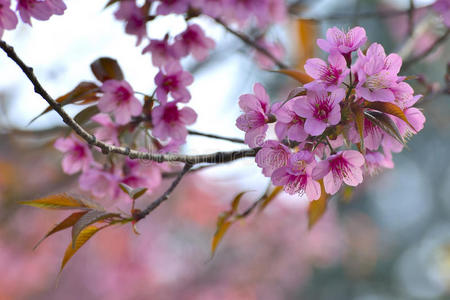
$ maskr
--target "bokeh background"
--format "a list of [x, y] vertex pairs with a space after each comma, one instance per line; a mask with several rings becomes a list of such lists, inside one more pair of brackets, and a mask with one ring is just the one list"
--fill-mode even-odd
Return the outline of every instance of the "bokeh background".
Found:
[[[65, 213], [21, 207], [17, 202], [59, 192], [77, 191], [77, 178], [64, 175], [60, 168], [61, 154], [52, 147], [55, 138], [67, 132], [57, 113], [48, 113], [27, 127], [28, 122], [47, 106], [34, 91], [22, 72], [2, 53], [0, 57], [0, 239], [0, 299], [356, 299], [360, 300], [391, 299], [450, 299], [450, 106], [446, 76], [450, 45], [447, 41], [426, 58], [412, 65], [401, 73], [420, 75], [420, 80], [409, 81], [418, 92], [426, 95], [419, 104], [427, 118], [424, 130], [414, 137], [402, 153], [395, 155], [395, 168], [368, 179], [350, 195], [331, 198], [326, 214], [312, 230], [307, 229], [306, 200], [281, 194], [262, 212], [233, 225], [223, 240], [214, 258], [210, 260], [210, 245], [218, 215], [227, 209], [234, 196], [241, 191], [251, 191], [243, 197], [242, 209], [247, 207], [263, 193], [268, 183], [251, 158], [204, 170], [185, 178], [170, 200], [137, 225], [140, 235], [135, 235], [129, 226], [102, 231], [85, 245], [58, 278], [59, 265], [70, 238], [68, 231], [55, 234], [34, 251], [33, 246]], [[66, 14], [46, 22], [34, 22], [32, 27], [22, 25], [3, 37], [33, 69], [51, 95], [63, 95], [82, 80], [94, 80], [88, 65], [100, 56], [117, 58], [134, 90], [149, 93], [154, 89], [153, 78], [157, 71], [151, 64], [150, 57], [141, 55], [142, 47], [135, 47], [135, 38], [124, 34], [122, 24], [113, 19], [114, 8], [103, 9], [104, 1], [68, 1]], [[419, 55], [446, 31], [444, 27], [428, 5], [434, 1], [344, 1], [320, 0], [316, 1], [291, 1], [291, 19], [268, 32], [285, 46], [289, 63], [300, 68], [307, 57], [322, 56], [315, 45], [315, 39], [323, 36], [329, 27], [348, 28], [357, 25], [365, 27], [370, 42], [381, 42], [388, 52], [399, 52], [406, 59]], [[199, 64], [189, 60], [184, 62], [195, 77], [191, 104], [200, 117], [192, 129], [228, 136], [243, 137], [234, 124], [240, 110], [237, 103], [240, 94], [250, 92], [254, 82], [262, 82], [267, 88], [273, 101], [283, 100], [295, 82], [281, 75], [261, 70], [249, 56], [251, 49], [207, 19], [200, 19], [208, 34], [216, 40], [217, 47], [206, 62]], [[190, 136], [183, 151], [194, 154], [242, 148], [242, 145]], [[168, 31], [175, 33], [183, 30], [183, 21], [171, 16], [160, 19], [149, 31], [151, 36], [161, 38]], [[396, 12], [408, 10], [412, 2], [414, 7], [414, 28], [421, 28], [417, 34], [410, 35], [408, 14]], [[165, 189], [166, 183], [159, 192], [141, 199], [139, 205], [144, 206]], [[81, 107], [67, 106], [73, 116]], [[109, 203], [114, 207], [123, 207], [121, 203]]]

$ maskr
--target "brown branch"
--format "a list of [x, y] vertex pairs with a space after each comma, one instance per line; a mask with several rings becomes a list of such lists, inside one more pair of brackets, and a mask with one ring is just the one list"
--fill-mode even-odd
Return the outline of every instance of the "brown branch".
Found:
[[[317, 21], [321, 22], [322, 21], [344, 20], [354, 18], [364, 19], [369, 18], [391, 18], [400, 16], [405, 15], [410, 13], [410, 9], [406, 10], [394, 11], [384, 11], [366, 12], [355, 14], [338, 14], [321, 17], [313, 18], [303, 18], [297, 15], [298, 14], [294, 11], [291, 13], [298, 16], [297, 17], [304, 20]], [[424, 6], [419, 8], [415, 8], [415, 11], [424, 10], [422, 9], [427, 9], [432, 6], [430, 5]]]
[[231, 28], [219, 18], [215, 18], [214, 20], [225, 28], [225, 30], [234, 35], [244, 42], [244, 43], [253, 48], [273, 61], [279, 68], [283, 69], [287, 69], [289, 67], [288, 66], [275, 57], [274, 57], [272, 53], [268, 51], [265, 47], [260, 46], [258, 43], [247, 36]]
[[0, 40], [0, 46], [4, 51], [20, 68], [30, 81], [34, 87], [34, 91], [42, 97], [61, 117], [64, 122], [70, 127], [83, 139], [90, 145], [98, 147], [104, 154], [115, 153], [127, 156], [133, 159], [149, 160], [158, 162], [169, 161], [183, 162], [188, 164], [209, 163], [216, 163], [216, 164], [228, 162], [246, 157], [254, 157], [260, 148], [251, 149], [247, 149], [225, 152], [218, 152], [209, 154], [197, 155], [167, 154], [152, 153], [133, 150], [128, 147], [119, 147], [97, 140], [95, 136], [87, 131], [69, 116], [62, 106], [53, 99], [42, 86], [34, 74], [33, 69], [27, 66], [18, 56], [12, 47], [2, 40]]
[[188, 130], [188, 132], [190, 135], [194, 135], [206, 137], [216, 139], [228, 141], [232, 142], [237, 143], [245, 144], [245, 141], [241, 139], [237, 138], [235, 138], [225, 137], [213, 134], [200, 132], [192, 130]]
[[412, 65], [423, 59], [433, 52], [436, 48], [446, 40], [450, 33], [450, 29], [447, 29], [444, 35], [443, 35], [434, 42], [430, 47], [420, 54], [403, 62], [403, 68], [406, 69], [410, 67]]
[[183, 169], [172, 183], [170, 186], [163, 195], [153, 202], [145, 209], [141, 211], [134, 215], [134, 220], [138, 221], [144, 218], [161, 204], [168, 199], [170, 195], [176, 187], [180, 182], [184, 175], [187, 174], [192, 167], [194, 165], [187, 163], [186, 163]]

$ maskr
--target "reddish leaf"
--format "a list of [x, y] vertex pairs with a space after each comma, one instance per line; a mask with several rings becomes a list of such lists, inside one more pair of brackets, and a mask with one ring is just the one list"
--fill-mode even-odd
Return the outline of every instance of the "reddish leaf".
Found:
[[76, 241], [78, 237], [78, 236], [82, 231], [83, 229], [92, 224], [112, 217], [118, 216], [120, 215], [116, 213], [112, 213], [104, 211], [90, 210], [85, 214], [73, 225], [72, 230], [72, 247], [75, 248]]
[[304, 65], [307, 59], [315, 57], [316, 42], [317, 38], [317, 34], [318, 22], [313, 20], [297, 19], [295, 24], [296, 26], [298, 37], [297, 46], [296, 50], [298, 54], [297, 59], [297, 64], [298, 68], [303, 68]]
[[329, 196], [325, 191], [323, 180], [319, 180], [319, 181], [321, 188], [321, 196], [316, 200], [311, 201], [308, 208], [308, 225], [309, 229], [311, 229], [323, 215], [325, 213], [327, 205], [327, 201]]
[[55, 194], [57, 195], [52, 195], [42, 198], [29, 201], [21, 201], [18, 203], [22, 204], [40, 208], [49, 209], [98, 209], [102, 207], [95, 202], [83, 199], [73, 196], [66, 194]]
[[[224, 221], [219, 223], [215, 233], [212, 241], [211, 250], [211, 257], [213, 257], [218, 246], [223, 237], [231, 225], [233, 223], [229, 221]], [[220, 227], [219, 225], [220, 223]]]
[[88, 226], [81, 231], [76, 240], [74, 248], [71, 242], [70, 244], [69, 244], [66, 250], [61, 264], [60, 271], [61, 272], [67, 263], [71, 258], [89, 239], [96, 233], [100, 230], [106, 227], [107, 226], [100, 227], [92, 226]]
[[397, 126], [396, 125], [390, 117], [383, 113], [375, 111], [365, 111], [364, 113], [367, 119], [377, 126], [390, 135], [399, 142], [404, 145], [406, 143], [404, 139], [400, 133]]
[[[81, 101], [83, 102], [77, 104], [86, 104], [98, 100], [97, 92], [99, 92], [99, 87], [95, 83], [91, 82], [81, 82], [72, 90], [66, 94], [54, 100], [59, 103], [63, 106]], [[44, 111], [30, 121], [28, 125], [30, 124], [43, 115], [47, 113], [52, 110], [52, 106], [48, 106]]]
[[68, 228], [74, 225], [83, 215], [87, 213], [87, 211], [80, 211], [82, 212], [77, 212], [73, 213], [66, 218], [62, 221], [54, 226], [54, 228], [49, 231], [33, 248], [33, 250], [37, 248], [46, 238], [55, 233]]
[[359, 150], [364, 154], [365, 154], [364, 137], [364, 118], [365, 120], [363, 109], [356, 105], [352, 107], [352, 111], [355, 117], [355, 119], [356, 127], [360, 137], [360, 141]]
[[266, 197], [265, 197], [264, 201], [260, 204], [259, 208], [259, 212], [263, 211], [269, 203], [271, 203], [274, 198], [282, 191], [283, 187], [281, 186], [275, 186], [271, 193]]
[[95, 76], [99, 81], [104, 82], [111, 79], [120, 80], [124, 79], [123, 73], [117, 61], [114, 59], [106, 57], [102, 57], [94, 61], [90, 66], [92, 71]]
[[365, 107], [380, 111], [381, 112], [392, 115], [399, 118], [405, 122], [406, 123], [415, 131], [415, 129], [410, 123], [406, 117], [402, 109], [396, 105], [392, 103], [384, 102], [373, 102], [365, 101], [364, 104]]
[[94, 105], [87, 107], [78, 113], [74, 118], [75, 122], [76, 122], [81, 125], [82, 125], [92, 118], [90, 117], [92, 117], [100, 112], [98, 107], [97, 105]]
[[304, 72], [298, 70], [290, 69], [282, 69], [273, 71], [270, 72], [275, 72], [283, 74], [288, 76], [298, 81], [303, 84], [309, 83], [309, 82], [313, 81], [313, 78], [312, 78]]

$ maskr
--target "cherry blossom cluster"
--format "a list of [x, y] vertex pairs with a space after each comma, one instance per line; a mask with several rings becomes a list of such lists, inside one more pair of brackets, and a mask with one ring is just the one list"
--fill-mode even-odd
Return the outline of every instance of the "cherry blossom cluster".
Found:
[[[125, 80], [110, 79], [103, 82], [100, 88], [97, 106], [100, 113], [90, 118], [98, 127], [94, 133], [98, 139], [118, 146], [130, 143], [126, 140], [127, 133], [138, 131], [140, 125], [144, 127], [141, 138], [145, 143], [134, 143], [138, 148], [161, 153], [178, 151], [180, 146], [185, 143], [188, 132], [185, 126], [193, 124], [198, 116], [192, 108], [183, 105], [190, 101], [191, 96], [187, 87], [193, 83], [193, 76], [182, 67], [181, 60], [190, 55], [198, 61], [204, 61], [215, 46], [214, 40], [206, 36], [201, 26], [192, 22], [193, 19], [203, 14], [243, 28], [252, 22], [265, 27], [285, 18], [285, 0], [245, 1], [236, 0], [150, 1], [141, 1], [125, 0], [119, 2], [114, 17], [125, 22], [125, 33], [137, 36], [137, 46], [145, 40], [149, 44], [143, 48], [143, 54], [150, 53], [153, 65], [160, 70], [154, 78], [156, 88], [153, 94], [142, 101], [137, 98], [131, 85]], [[74, 135], [56, 140], [55, 147], [65, 154], [62, 163], [63, 171], [68, 174], [81, 173], [79, 180], [80, 187], [98, 197], [119, 198], [126, 195], [120, 192], [119, 184], [124, 183], [134, 188], [147, 188], [150, 192], [160, 185], [162, 178], [161, 172], [168, 169], [167, 164], [151, 163], [140, 164], [128, 158], [111, 157], [106, 159], [91, 149]], [[184, 16], [186, 23], [186, 29], [174, 37], [167, 34], [163, 39], [153, 39], [148, 36], [146, 23], [169, 14], [176, 14]], [[271, 64], [264, 58], [258, 57], [266, 67]], [[261, 46], [273, 46], [260, 39]], [[278, 48], [273, 52], [281, 55], [282, 51]], [[48, 0], [48, 4], [56, 2]]]
[[15, 6], [16, 11], [15, 13], [11, 8], [11, 0], [0, 0], [0, 38], [2, 37], [4, 30], [11, 30], [15, 29], [18, 23], [18, 18], [16, 12], [17, 12], [23, 22], [29, 24], [31, 27], [31, 18], [43, 21], [48, 20], [53, 15], [62, 15], [66, 9], [66, 6], [62, 0], [18, 0]]
[[[270, 177], [274, 185], [284, 186], [284, 191], [290, 194], [306, 194], [309, 200], [319, 199], [321, 193], [320, 179], [322, 180], [326, 193], [332, 195], [338, 192], [343, 183], [354, 187], [363, 182], [363, 176], [373, 174], [382, 168], [393, 168], [392, 152], [400, 152], [403, 147], [403, 139], [422, 130], [425, 118], [421, 111], [413, 106], [421, 96], [415, 95], [410, 85], [404, 81], [405, 77], [398, 75], [403, 60], [396, 53], [387, 55], [380, 44], [372, 43], [366, 50], [362, 50], [367, 40], [365, 30], [359, 26], [344, 32], [335, 27], [327, 31], [326, 39], [318, 39], [317, 44], [321, 49], [329, 54], [327, 61], [317, 58], [307, 59], [304, 70], [314, 80], [291, 92], [294, 96], [271, 106], [269, 97], [262, 84], [254, 84], [254, 93], [240, 96], [239, 105], [243, 112], [236, 122], [236, 126], [245, 133], [245, 142], [251, 147], [260, 148], [256, 156], [256, 162], [265, 176]], [[266, 139], [270, 123], [274, 123], [275, 139]]]

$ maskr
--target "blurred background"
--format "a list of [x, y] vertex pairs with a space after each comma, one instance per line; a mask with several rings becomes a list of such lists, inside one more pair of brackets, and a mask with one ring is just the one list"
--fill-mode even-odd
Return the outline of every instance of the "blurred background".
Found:
[[[446, 79], [450, 45], [447, 40], [425, 58], [411, 64], [400, 72], [404, 75], [419, 75], [418, 80], [408, 81], [423, 98], [418, 104], [427, 118], [425, 128], [408, 143], [408, 148], [394, 157], [395, 168], [368, 179], [350, 195], [332, 198], [326, 214], [311, 231], [307, 229], [306, 200], [298, 196], [279, 195], [264, 211], [233, 225], [224, 238], [214, 258], [210, 260], [210, 246], [218, 215], [229, 208], [230, 201], [241, 191], [252, 191], [243, 196], [242, 208], [247, 207], [265, 191], [268, 182], [251, 158], [197, 172], [186, 177], [171, 198], [138, 225], [140, 236], [133, 233], [130, 226], [102, 231], [78, 252], [58, 278], [59, 265], [70, 238], [69, 232], [56, 233], [33, 252], [32, 247], [52, 226], [68, 214], [19, 206], [17, 202], [59, 192], [78, 191], [77, 176], [63, 175], [60, 164], [62, 155], [53, 148], [53, 140], [66, 132], [58, 115], [52, 111], [28, 126], [29, 121], [46, 108], [46, 102], [39, 97], [18, 67], [2, 53], [0, 58], [0, 229], [0, 299], [356, 299], [360, 300], [391, 299], [450, 299], [450, 172], [448, 155], [450, 147], [450, 104]], [[141, 55], [142, 47], [135, 47], [135, 37], [124, 35], [123, 24], [113, 18], [114, 7], [104, 9], [104, 1], [66, 1], [68, 8], [62, 17], [55, 16], [48, 22], [34, 21], [33, 27], [21, 25], [13, 32], [5, 32], [3, 39], [14, 47], [21, 58], [31, 66], [49, 93], [55, 97], [66, 93], [82, 80], [95, 80], [88, 65], [100, 56], [109, 56], [118, 60], [128, 80], [136, 91], [151, 93], [154, 88], [153, 77], [157, 73], [148, 55]], [[369, 41], [382, 43], [387, 53], [398, 52], [407, 60], [424, 52], [447, 30], [430, 6], [433, 1], [362, 1], [317, 0], [313, 1], [289, 1], [290, 19], [270, 30], [269, 36], [284, 45], [290, 65], [301, 68], [308, 57], [323, 56], [314, 42], [333, 26], [346, 29], [358, 25], [366, 29]], [[234, 125], [239, 109], [237, 103], [239, 95], [250, 92], [254, 82], [264, 83], [273, 101], [283, 100], [296, 83], [281, 75], [261, 70], [248, 55], [252, 50], [211, 20], [199, 18], [208, 35], [216, 40], [217, 46], [209, 59], [201, 64], [188, 60], [183, 61], [195, 77], [190, 104], [200, 116], [191, 129], [233, 137], [244, 137]], [[242, 145], [190, 136], [183, 152], [194, 154], [239, 149]], [[150, 35], [161, 39], [168, 30], [176, 34], [184, 29], [182, 20], [169, 16], [151, 24]], [[166, 183], [161, 190], [140, 199], [138, 204], [142, 207], [164, 191]], [[82, 107], [67, 106], [68, 112], [74, 116]], [[123, 204], [113, 202], [112, 207], [122, 208]]]

